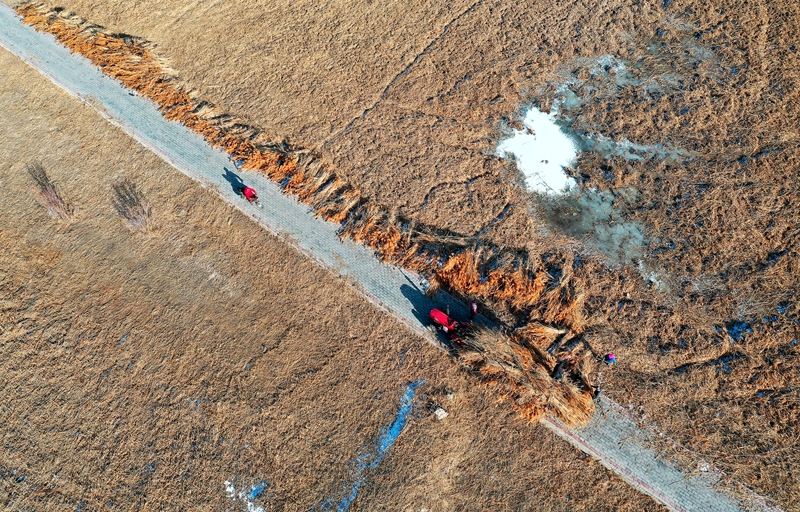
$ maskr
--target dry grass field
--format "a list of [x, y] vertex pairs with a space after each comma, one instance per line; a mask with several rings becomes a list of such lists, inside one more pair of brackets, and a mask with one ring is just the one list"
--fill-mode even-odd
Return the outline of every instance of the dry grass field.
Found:
[[[347, 3], [329, 5], [202, 2], [185, 6], [162, 2], [115, 3], [66, 0], [58, 4], [109, 30], [145, 38], [201, 96], [271, 135], [314, 150], [377, 207], [474, 240], [478, 247], [498, 246], [520, 251], [548, 274], [548, 291], [569, 290], [584, 338], [598, 354], [613, 350], [621, 363], [602, 375], [604, 390], [734, 477], [790, 508], [800, 507], [800, 484], [793, 468], [800, 464], [798, 387], [800, 356], [798, 225], [798, 6], [791, 2], [741, 2], [559, 3], [484, 1], [452, 5]], [[582, 194], [542, 203], [523, 191], [515, 167], [493, 155], [498, 140], [517, 124], [521, 107], [533, 102], [547, 110], [558, 104], [561, 118], [583, 141], [612, 140], [611, 149], [585, 150], [573, 174], [584, 186]], [[645, 242], [609, 265], [598, 226], [611, 233], [617, 225], [640, 225]], [[520, 325], [541, 319], [539, 309], [497, 313], [506, 323]], [[593, 218], [591, 189], [598, 189], [616, 212], [613, 217]]]
[[[100, 509], [201, 510], [246, 510], [246, 500], [228, 498], [225, 481], [246, 490], [263, 481], [267, 489], [252, 502], [269, 510], [307, 510], [343, 495], [351, 484], [354, 460], [393, 419], [406, 383], [422, 379], [407, 426], [380, 467], [369, 473], [352, 510], [512, 510], [536, 508], [551, 510], [660, 510], [658, 506], [558, 439], [515, 416], [444, 355], [351, 292], [347, 287], [121, 133], [90, 108], [73, 99], [3, 50], [0, 55], [0, 247], [0, 506], [7, 510], [96, 510]], [[441, 422], [432, 415], [432, 405], [445, 407], [451, 415]], [[54, 203], [69, 214], [53, 214]]]

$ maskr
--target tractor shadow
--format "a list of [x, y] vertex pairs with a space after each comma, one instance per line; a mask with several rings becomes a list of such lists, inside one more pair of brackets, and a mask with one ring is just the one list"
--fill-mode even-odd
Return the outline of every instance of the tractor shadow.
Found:
[[[433, 299], [429, 298], [426, 294], [409, 280], [410, 285], [406, 284], [401, 285], [400, 290], [403, 295], [412, 305], [412, 313], [416, 319], [434, 335], [439, 343], [453, 356], [454, 350], [453, 344], [449, 337], [437, 327], [435, 325], [430, 318], [430, 311], [434, 308], [439, 308], [446, 312], [451, 311], [451, 305], [456, 305], [458, 301], [455, 301], [445, 293], [437, 293]], [[467, 310], [462, 304], [460, 309]], [[456, 304], [450, 304], [454, 301]]]
[[429, 298], [418, 288], [404, 283], [400, 288], [402, 295], [412, 304], [412, 313], [417, 320], [423, 325], [427, 325], [432, 324], [429, 315], [432, 308], [436, 307], [435, 303]]
[[237, 194], [241, 194], [242, 189], [245, 189], [245, 185], [239, 176], [225, 167], [224, 169], [225, 173], [221, 176], [231, 185], [233, 191]]

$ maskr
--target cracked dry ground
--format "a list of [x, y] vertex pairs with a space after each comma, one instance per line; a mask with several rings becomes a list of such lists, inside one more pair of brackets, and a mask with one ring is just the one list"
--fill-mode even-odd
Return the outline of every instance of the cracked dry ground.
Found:
[[[354, 458], [391, 422], [406, 383], [424, 378], [411, 419], [383, 465], [370, 474], [352, 510], [519, 510], [661, 510], [649, 498], [637, 493], [605, 469], [540, 428], [519, 420], [434, 348], [367, 303], [347, 287], [146, 150], [5, 51], [0, 50], [0, 114], [0, 356], [0, 504], [7, 510], [74, 510], [147, 506], [154, 510], [227, 509], [241, 505], [227, 498], [224, 481], [234, 479], [241, 485], [269, 482], [261, 501], [271, 510], [306, 510], [347, 488]], [[112, 205], [113, 186], [125, 178], [134, 183], [152, 206], [153, 229], [145, 233], [131, 231]], [[69, 224], [48, 217], [23, 166], [32, 161], [39, 161], [75, 212]], [[451, 413], [445, 421], [436, 420], [428, 404], [439, 404]]]

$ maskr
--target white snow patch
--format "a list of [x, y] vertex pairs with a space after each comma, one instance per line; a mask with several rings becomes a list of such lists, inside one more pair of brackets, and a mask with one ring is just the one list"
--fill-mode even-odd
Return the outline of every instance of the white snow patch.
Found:
[[576, 181], [565, 174], [564, 168], [574, 165], [578, 149], [575, 142], [561, 130], [556, 121], [557, 109], [554, 105], [553, 112], [547, 114], [533, 107], [528, 110], [523, 121], [524, 130], [513, 130], [512, 136], [504, 140], [498, 145], [497, 152], [498, 156], [514, 157], [518, 167], [526, 177], [526, 185], [531, 190], [545, 193], [562, 192]]
[[250, 497], [251, 491], [257, 486], [255, 486], [249, 491], [243, 489], [237, 493], [234, 485], [232, 481], [226, 480], [225, 483], [225, 488], [229, 499], [242, 502], [245, 506], [247, 512], [265, 512], [264, 507], [255, 504]]
[[438, 420], [443, 420], [449, 416], [449, 413], [441, 407], [437, 407], [434, 413]]

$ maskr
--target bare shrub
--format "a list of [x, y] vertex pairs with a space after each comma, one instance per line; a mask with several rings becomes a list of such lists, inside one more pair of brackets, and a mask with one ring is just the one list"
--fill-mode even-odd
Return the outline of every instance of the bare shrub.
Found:
[[113, 185], [113, 194], [112, 203], [120, 216], [124, 218], [130, 229], [137, 231], [145, 231], [151, 226], [152, 214], [152, 208], [141, 192], [137, 189], [135, 184], [127, 180], [124, 180], [117, 184]]
[[24, 167], [28, 173], [35, 182], [38, 188], [37, 196], [50, 215], [62, 221], [69, 221], [73, 213], [73, 209], [60, 195], [54, 184], [52, 183], [43, 166], [39, 163], [29, 163]]

